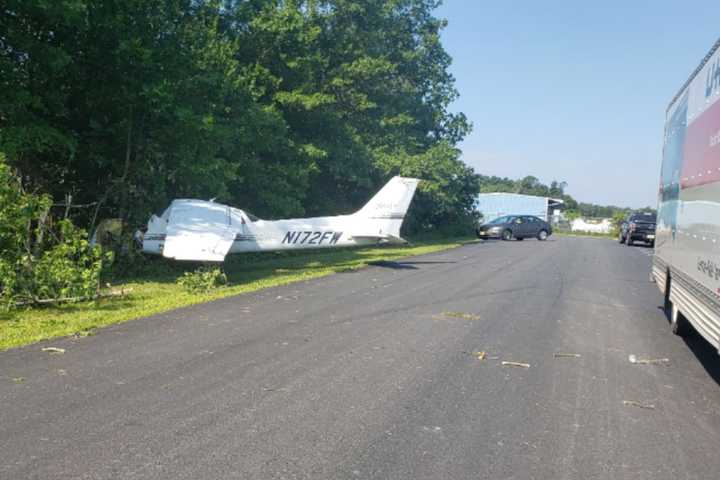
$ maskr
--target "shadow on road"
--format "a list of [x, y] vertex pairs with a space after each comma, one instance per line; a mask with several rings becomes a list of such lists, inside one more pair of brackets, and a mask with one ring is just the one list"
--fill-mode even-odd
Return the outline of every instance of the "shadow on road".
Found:
[[[693, 329], [690, 334], [682, 338], [687, 347], [691, 350], [708, 374], [716, 383], [720, 385], [720, 356], [717, 350], [698, 333]], [[662, 311], [666, 319], [670, 324], [670, 318], [664, 307], [660, 306], [657, 308]]]
[[377, 261], [368, 262], [368, 265], [386, 268], [396, 269], [400, 270], [405, 269], [410, 269], [415, 270], [419, 268], [414, 265], [433, 264], [453, 264], [458, 263], [453, 261], [392, 261], [381, 260]]
[[720, 384], [720, 358], [716, 349], [696, 332], [693, 331], [691, 334], [683, 338], [684, 341], [688, 347], [695, 355], [703, 367], [716, 383]]

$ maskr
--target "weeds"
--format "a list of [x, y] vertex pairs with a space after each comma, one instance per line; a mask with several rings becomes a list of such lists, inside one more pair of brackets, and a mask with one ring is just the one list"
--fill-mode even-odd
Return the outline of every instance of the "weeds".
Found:
[[207, 293], [211, 291], [227, 284], [227, 275], [218, 267], [201, 267], [196, 270], [191, 272], [185, 272], [182, 276], [177, 279], [177, 283], [190, 293]]

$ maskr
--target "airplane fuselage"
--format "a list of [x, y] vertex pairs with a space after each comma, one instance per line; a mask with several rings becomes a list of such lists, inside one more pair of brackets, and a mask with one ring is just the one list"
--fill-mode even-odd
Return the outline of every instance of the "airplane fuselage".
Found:
[[[379, 243], [377, 238], [357, 238], [352, 236], [353, 222], [352, 214], [343, 216], [322, 217], [299, 219], [288, 219], [272, 221], [266, 220], [259, 220], [250, 224], [246, 223], [241, 227], [241, 231], [235, 234], [229, 253], [237, 253], [342, 247], [363, 246], [373, 245]], [[143, 243], [143, 252], [150, 254], [162, 255], [165, 241], [165, 234], [146, 234]]]
[[161, 255], [178, 260], [209, 261], [223, 261], [227, 253], [233, 253], [361, 246], [385, 243], [405, 243], [400, 236], [400, 227], [418, 183], [417, 179], [394, 177], [362, 208], [354, 214], [322, 217], [274, 220], [260, 220], [239, 209], [209, 201], [189, 199], [175, 199], [161, 216], [154, 215], [150, 218], [146, 232], [141, 234], [144, 253]]
[[334, 217], [322, 217], [302, 219], [292, 219], [272, 221], [260, 220], [253, 223], [242, 233], [237, 234], [229, 253], [265, 251], [270, 250], [274, 251], [307, 248], [324, 248], [348, 246], [371, 245], [377, 243], [377, 239], [361, 238], [356, 238], [352, 236], [353, 229], [351, 216], [338, 216]]

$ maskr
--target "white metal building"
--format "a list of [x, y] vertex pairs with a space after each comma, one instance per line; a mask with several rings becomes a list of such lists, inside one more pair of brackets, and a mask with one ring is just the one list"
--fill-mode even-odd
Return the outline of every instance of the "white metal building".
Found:
[[483, 216], [483, 222], [489, 222], [496, 218], [507, 215], [534, 215], [546, 221], [552, 221], [549, 217], [549, 210], [562, 204], [562, 200], [536, 196], [520, 194], [499, 192], [500, 193], [487, 193], [479, 194], [477, 200], [477, 209]]

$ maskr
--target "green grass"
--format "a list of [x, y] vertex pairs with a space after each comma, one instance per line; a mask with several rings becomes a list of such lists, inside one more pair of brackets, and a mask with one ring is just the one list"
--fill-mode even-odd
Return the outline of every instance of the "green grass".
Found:
[[194, 269], [198, 265], [173, 263], [160, 259], [148, 260], [149, 266], [142, 275], [129, 276], [121, 282], [113, 286], [113, 289], [133, 289], [126, 296], [37, 308], [30, 308], [14, 311], [0, 318], [0, 351], [50, 338], [72, 335], [89, 335], [96, 328], [225, 297], [324, 276], [335, 273], [361, 268], [372, 262], [425, 254], [456, 247], [467, 241], [467, 239], [428, 240], [409, 246], [278, 253], [250, 254], [230, 256], [223, 266], [228, 277], [228, 285], [205, 294], [188, 292], [176, 283], [176, 279], [185, 271]]

